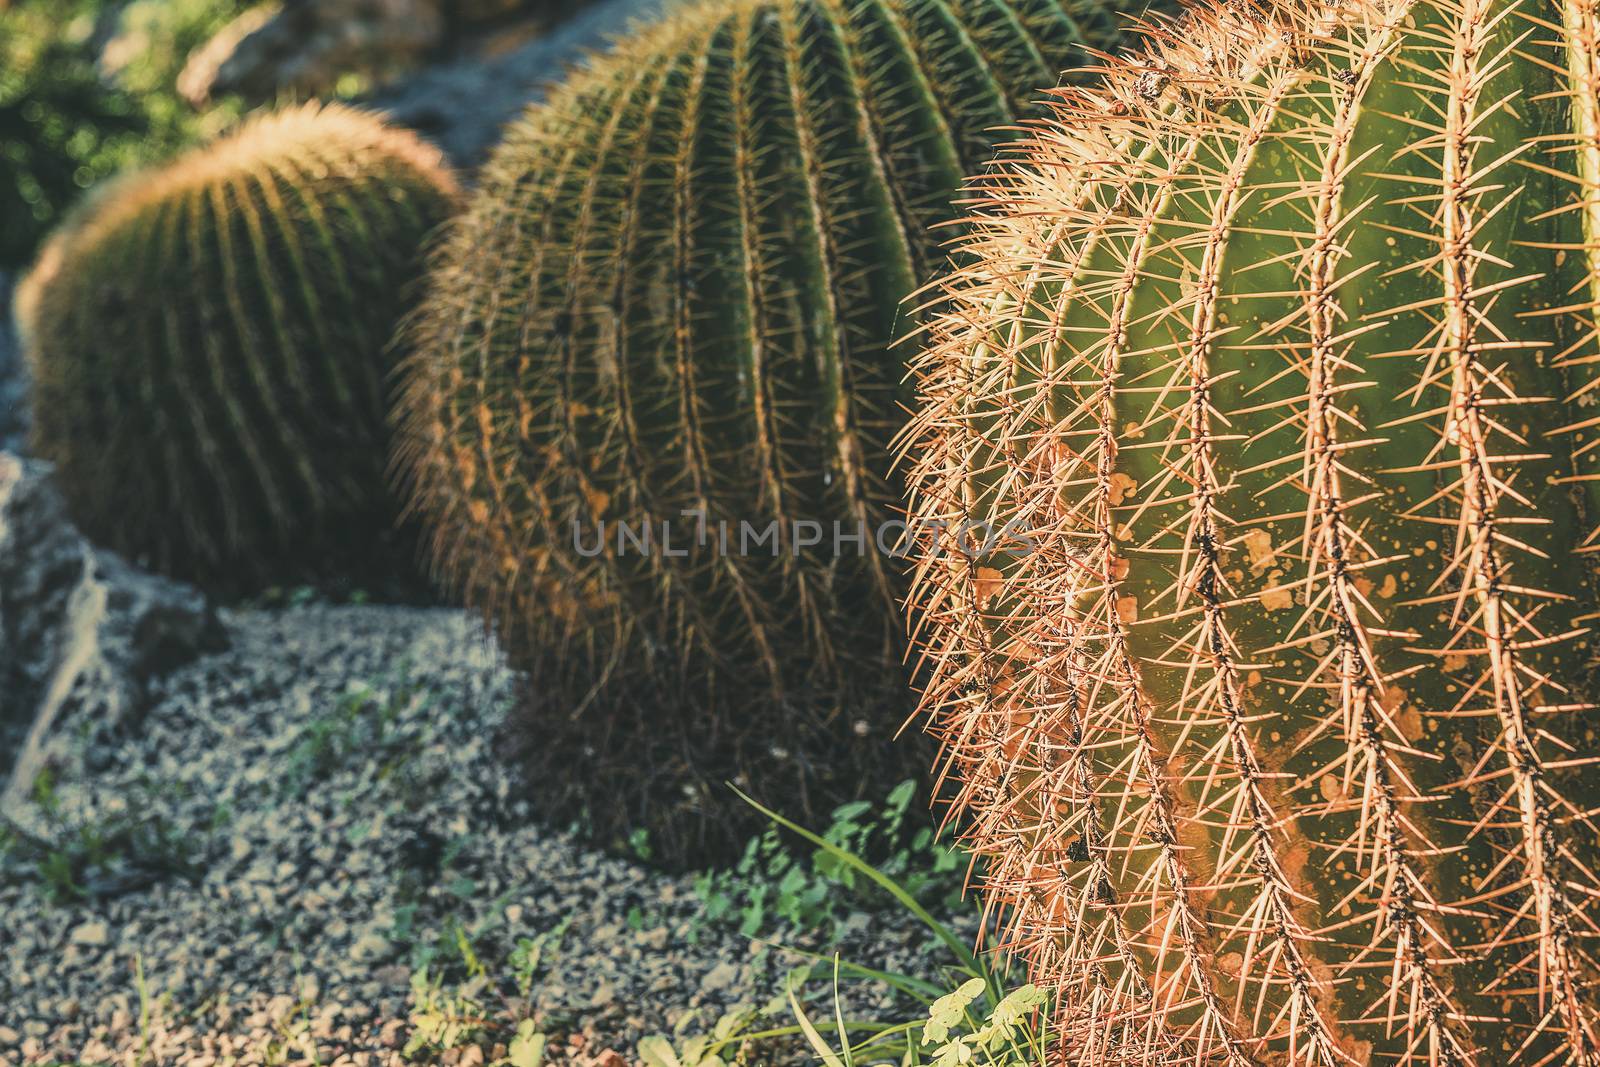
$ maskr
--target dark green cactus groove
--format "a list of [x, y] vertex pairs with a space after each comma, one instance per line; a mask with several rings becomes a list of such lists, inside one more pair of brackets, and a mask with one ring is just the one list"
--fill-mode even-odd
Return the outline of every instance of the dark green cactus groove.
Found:
[[917, 591], [930, 667], [927, 701], [988, 869], [987, 892], [1038, 979], [1060, 990], [1062, 1038], [1075, 1063], [1526, 1066], [1600, 1063], [1600, 710], [1596, 704], [1596, 547], [1600, 540], [1600, 14], [1592, 0], [1360, 0], [1332, 3], [1202, 1], [1087, 89], [1063, 95], [1052, 120], [982, 184], [963, 267], [919, 369], [924, 405], [910, 434], [916, 515], [927, 528], [969, 520], [1011, 533], [985, 549], [924, 541]]
[[[441, 254], [408, 369], [404, 467], [443, 576], [496, 621], [543, 701], [526, 728], [544, 811], [588, 818], [604, 837], [648, 828], [663, 860], [730, 846], [749, 824], [723, 783], [731, 779], [803, 801], [810, 812], [907, 774], [917, 759], [889, 746], [905, 714], [900, 565], [872, 545], [901, 494], [886, 450], [906, 407], [903, 299], [940, 269], [954, 193], [1070, 67], [1113, 45], [1126, 19], [1107, 5], [1067, 0], [719, 0], [694, 7], [622, 45], [513, 126]], [[650, 526], [651, 550], [620, 540]]]
[[397, 513], [387, 477], [390, 341], [421, 271], [427, 237], [450, 215], [459, 193], [438, 152], [374, 117], [345, 107], [310, 105], [251, 120], [230, 136], [159, 169], [116, 180], [49, 241], [19, 294], [19, 323], [34, 385], [34, 449], [53, 463], [72, 514], [89, 536], [150, 567], [232, 595], [301, 581], [364, 580], [380, 558], [408, 565], [412, 550], [394, 544]]

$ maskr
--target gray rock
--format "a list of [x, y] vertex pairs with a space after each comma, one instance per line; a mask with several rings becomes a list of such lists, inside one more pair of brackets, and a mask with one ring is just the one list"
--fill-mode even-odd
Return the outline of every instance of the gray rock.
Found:
[[[247, 9], [191, 55], [177, 81], [178, 92], [198, 107], [224, 96], [237, 93], [253, 106], [286, 96], [329, 95], [345, 76], [355, 72], [392, 85], [397, 75], [448, 53], [467, 56], [453, 62], [482, 63], [481, 51], [494, 48], [494, 27], [519, 20], [524, 31], [573, 4], [540, 0], [278, 0]], [[102, 57], [102, 68], [115, 68], [138, 50], [136, 41], [110, 43]], [[477, 45], [466, 49], [454, 47], [463, 40]]]
[[351, 949], [351, 955], [357, 960], [368, 963], [382, 960], [390, 955], [393, 951], [391, 943], [383, 936], [375, 932], [369, 932], [360, 938]]
[[252, 104], [267, 101], [281, 94], [314, 95], [330, 92], [345, 72], [377, 72], [415, 62], [441, 43], [448, 25], [441, 0], [286, 0], [246, 10], [191, 57], [177, 80], [178, 92], [198, 107], [228, 94], [239, 94]]
[[740, 975], [739, 968], [731, 962], [724, 961], [718, 963], [707, 972], [702, 980], [703, 988], [709, 992], [716, 992], [730, 988], [736, 983]]
[[498, 57], [473, 56], [431, 67], [373, 95], [365, 103], [433, 140], [460, 166], [473, 168], [499, 139], [501, 128], [544, 94], [546, 88], [590, 55], [605, 49], [611, 40], [635, 24], [658, 19], [673, 0], [598, 0], [537, 39]]
[[12, 297], [15, 278], [0, 269], [0, 450], [20, 451], [26, 438], [28, 424], [26, 367], [22, 358], [20, 344], [13, 322]]
[[185, 585], [139, 572], [112, 554], [89, 546], [69, 520], [62, 501], [49, 479], [49, 465], [0, 452], [0, 777], [9, 779], [0, 800], [0, 810], [14, 817], [40, 769], [58, 763], [65, 769], [95, 762], [96, 754], [132, 724], [145, 705], [147, 683], [200, 654], [226, 645], [225, 632], [204, 595]]
[[0, 762], [0, 775], [10, 771], [10, 760], [20, 751], [37, 706], [50, 679], [63, 658], [68, 638], [64, 628], [88, 563], [88, 550], [67, 518], [61, 500], [46, 478], [47, 466], [0, 453], [0, 651]]

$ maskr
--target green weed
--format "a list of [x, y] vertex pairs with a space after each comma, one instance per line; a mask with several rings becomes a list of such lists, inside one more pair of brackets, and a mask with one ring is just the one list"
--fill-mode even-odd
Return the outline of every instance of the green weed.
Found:
[[[0, 855], [7, 877], [22, 876], [36, 880], [51, 903], [62, 904], [112, 895], [173, 876], [195, 878], [201, 872], [203, 855], [209, 847], [209, 836], [181, 832], [162, 815], [159, 800], [183, 797], [188, 788], [179, 782], [157, 782], [147, 777], [136, 783], [123, 803], [108, 811], [69, 816], [63, 805], [54, 772], [47, 768], [34, 781], [30, 796], [44, 823], [43, 831], [36, 834], [8, 820], [0, 832]], [[213, 835], [226, 825], [227, 811], [214, 810], [210, 824]]]
[[[433, 1062], [444, 1059], [451, 1050], [473, 1045], [486, 1049], [504, 1048], [505, 1055], [489, 1060], [487, 1067], [542, 1067], [548, 1040], [536, 1010], [535, 985], [550, 955], [558, 949], [571, 920], [533, 938], [521, 937], [507, 959], [505, 973], [492, 973], [473, 944], [498, 918], [501, 909], [496, 906], [490, 918], [470, 932], [456, 920], [446, 921], [447, 932], [436, 954], [412, 975], [411, 1034], [404, 1051], [407, 1062]], [[452, 971], [466, 975], [462, 981], [453, 982], [447, 977]]]
[[757, 937], [780, 923], [795, 931], [819, 931], [833, 939], [845, 917], [871, 903], [863, 876], [854, 866], [841, 860], [838, 853], [875, 857], [874, 869], [894, 879], [918, 900], [930, 900], [948, 911], [960, 906], [967, 855], [941, 835], [923, 813], [910, 810], [917, 791], [915, 782], [906, 781], [889, 793], [880, 807], [864, 801], [837, 807], [830, 826], [817, 838], [829, 845], [796, 852], [776, 823], [751, 841], [733, 869], [702, 873], [695, 881], [695, 891], [702, 902], [702, 922], [735, 925], [744, 936]]
[[[944, 872], [965, 867], [965, 857], [934, 840], [919, 842], [924, 852], [890, 853], [895, 873], [889, 864], [871, 862], [839, 840], [870, 841], [869, 834], [832, 829], [817, 834], [744, 797], [780, 831], [795, 835], [812, 849], [812, 869], [871, 904], [873, 896], [905, 910], [927, 929], [946, 955], [940, 980], [886, 971], [793, 949], [786, 950], [810, 961], [789, 971], [781, 992], [761, 1008], [739, 1008], [726, 1014], [708, 1033], [694, 1033], [682, 1021], [672, 1035], [654, 1035], [639, 1044], [639, 1059], [648, 1067], [725, 1067], [748, 1062], [753, 1049], [770, 1048], [772, 1043], [802, 1043], [826, 1067], [894, 1064], [903, 1067], [1032, 1067], [1043, 1064], [1049, 1043], [1050, 996], [1031, 984], [1013, 984], [1006, 961], [972, 951], [963, 938], [920, 902], [917, 889], [939, 884]], [[896, 1007], [890, 1018], [847, 1018], [845, 987], [853, 982], [887, 991]], [[885, 810], [905, 812], [911, 792], [904, 786], [893, 794]], [[860, 811], [847, 808], [835, 824], [861, 825]], [[819, 1018], [822, 1004], [831, 1000], [831, 1017]], [[952, 858], [931, 857], [927, 852], [943, 852]]]
[[[398, 771], [419, 746], [416, 739], [403, 736], [397, 727], [400, 716], [417, 701], [428, 699], [417, 687], [403, 680], [384, 689], [365, 684], [352, 687], [329, 712], [306, 723], [289, 752], [280, 785], [282, 796], [300, 795], [344, 766], [358, 752], [365, 754], [379, 753], [386, 757], [378, 763], [380, 777], [387, 778]], [[397, 674], [404, 680], [408, 671]]]

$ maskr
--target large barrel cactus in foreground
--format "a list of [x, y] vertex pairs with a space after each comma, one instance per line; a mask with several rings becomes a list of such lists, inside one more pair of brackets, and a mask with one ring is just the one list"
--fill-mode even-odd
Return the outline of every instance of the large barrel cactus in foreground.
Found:
[[382, 581], [377, 559], [404, 566], [410, 558], [379, 550], [394, 537], [396, 510], [386, 489], [389, 342], [421, 268], [426, 238], [451, 212], [457, 189], [438, 154], [411, 135], [349, 108], [310, 105], [252, 121], [229, 137], [158, 170], [116, 181], [51, 240], [18, 297], [23, 338], [34, 381], [35, 448], [56, 463], [61, 486], [77, 521], [91, 536], [156, 568], [230, 593], [335, 575]]
[[926, 404], [917, 424], [916, 516], [972, 530], [924, 540], [917, 592], [934, 668], [927, 699], [989, 870], [986, 890], [1039, 977], [1060, 987], [1064, 1039], [1080, 1062], [1548, 1064], [1600, 1062], [1600, 849], [1593, 564], [1600, 496], [1600, 11], [1584, 0], [1370, 0], [1299, 4], [1203, 2], [1091, 90], [1064, 96], [1052, 121], [986, 182], [968, 266], [950, 285], [953, 305], [920, 365]]
[[810, 813], [912, 763], [887, 745], [906, 712], [896, 563], [874, 544], [900, 492], [890, 483], [887, 443], [903, 421], [900, 300], [938, 269], [952, 194], [1064, 67], [1113, 42], [1124, 17], [1092, 3], [1017, 0], [714, 0], [626, 42], [516, 124], [483, 173], [481, 190], [443, 249], [409, 373], [405, 466], [432, 532], [441, 571], [495, 618], [549, 706], [528, 726], [534, 781], [547, 812], [588, 816], [601, 835], [647, 826], [661, 859], [737, 842], [749, 819], [728, 820], [728, 778], [802, 800]]

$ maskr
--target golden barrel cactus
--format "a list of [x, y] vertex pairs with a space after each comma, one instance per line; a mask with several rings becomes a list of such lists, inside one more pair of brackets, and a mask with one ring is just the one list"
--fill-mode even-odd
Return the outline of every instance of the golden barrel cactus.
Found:
[[940, 269], [954, 194], [1069, 66], [1116, 42], [1127, 19], [1099, 0], [713, 0], [687, 8], [596, 62], [513, 125], [440, 255], [407, 370], [405, 469], [444, 578], [496, 621], [540, 699], [526, 727], [531, 773], [542, 811], [582, 820], [606, 841], [648, 829], [658, 859], [740, 848], [754, 819], [723, 785], [731, 779], [799, 801], [807, 819], [911, 770], [923, 757], [892, 739], [911, 707], [903, 667], [902, 578], [890, 521], [902, 495], [888, 449], [907, 407], [904, 297]]
[[985, 888], [1010, 944], [1060, 993], [1062, 1034], [1075, 1063], [1533, 1064], [1600, 1063], [1600, 800], [1594, 648], [1600, 471], [1600, 12], [1591, 0], [1203, 0], [1110, 67], [1100, 86], [1060, 93], [1052, 117], [983, 181], [964, 265], [918, 367], [924, 405], [908, 438], [922, 542], [914, 602], [933, 675], [925, 699], [988, 870]]
[[395, 537], [397, 509], [387, 488], [389, 343], [421, 273], [426, 238], [452, 211], [459, 193], [439, 153], [412, 135], [350, 108], [312, 104], [253, 119], [229, 136], [162, 167], [115, 180], [52, 237], [18, 294], [19, 325], [34, 385], [34, 448], [56, 464], [58, 480], [75, 519], [88, 535], [153, 568], [232, 594], [306, 581], [381, 583], [409, 569], [414, 549]]

